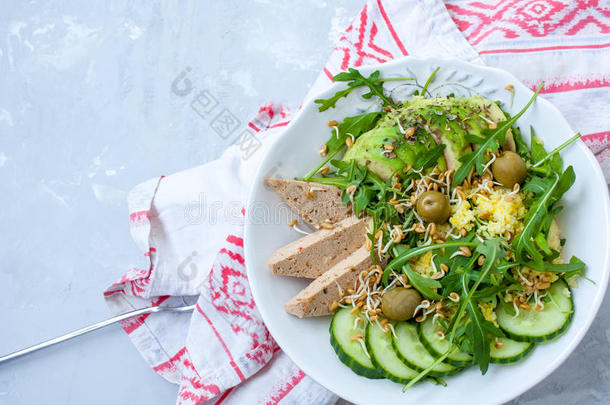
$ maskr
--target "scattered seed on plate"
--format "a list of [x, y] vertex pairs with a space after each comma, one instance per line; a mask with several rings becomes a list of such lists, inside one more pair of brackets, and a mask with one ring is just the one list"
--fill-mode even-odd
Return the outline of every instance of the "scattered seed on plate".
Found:
[[321, 223], [320, 222], [320, 226], [324, 229], [334, 229], [334, 225], [331, 222], [325, 221]]

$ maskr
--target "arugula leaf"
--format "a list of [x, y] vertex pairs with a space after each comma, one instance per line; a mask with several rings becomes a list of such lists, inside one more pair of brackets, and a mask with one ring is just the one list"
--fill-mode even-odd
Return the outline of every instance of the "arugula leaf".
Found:
[[[369, 189], [367, 192], [378, 193], [383, 191], [385, 184], [375, 173], [369, 171], [367, 167], [359, 165], [353, 160], [349, 162], [337, 160], [331, 160], [330, 163], [338, 169], [337, 176], [333, 177], [309, 178], [297, 178], [297, 180], [302, 180], [322, 184], [333, 185], [344, 190], [351, 185], [357, 186], [357, 193], [354, 197], [358, 196], [361, 187]], [[346, 204], [351, 200], [345, 191], [342, 197], [343, 203]], [[365, 196], [361, 194], [357, 201], [364, 201]], [[366, 204], [358, 211], [360, 212], [365, 208]], [[372, 201], [372, 196], [369, 200]]]
[[[521, 132], [519, 128], [512, 128], [513, 137], [515, 141], [516, 150], [519, 155], [526, 160], [531, 160], [531, 156], [530, 151], [527, 145], [521, 136]], [[510, 115], [506, 114], [508, 119], [510, 119]]]
[[491, 335], [497, 337], [506, 337], [506, 336], [502, 330], [494, 325], [493, 323], [484, 319], [483, 326], [486, 332]]
[[[333, 177], [312, 178], [307, 181], [323, 184], [333, 185], [344, 190], [341, 201], [345, 204], [352, 202], [354, 213], [358, 216], [365, 211], [374, 218], [374, 234], [382, 222], [386, 219], [396, 216], [396, 211], [394, 207], [386, 201], [386, 193], [390, 183], [391, 179], [385, 182], [377, 175], [365, 166], [357, 164], [355, 160], [348, 162], [337, 160], [331, 160], [331, 164], [337, 168], [337, 176]], [[351, 186], [355, 186], [355, 191], [353, 195], [348, 194], [346, 189]]]
[[545, 219], [549, 214], [549, 210], [553, 203], [557, 202], [561, 197], [571, 186], [575, 180], [575, 174], [571, 165], [560, 176], [556, 174], [553, 181], [545, 184], [544, 190], [530, 207], [524, 219], [524, 223], [522, 231], [513, 239], [512, 244], [515, 250], [515, 256], [516, 260], [522, 263], [527, 263], [534, 262], [535, 267], [540, 268], [543, 263], [543, 258], [532, 240], [540, 231]]
[[505, 253], [500, 246], [500, 242], [496, 239], [486, 240], [484, 243], [477, 246], [476, 251], [486, 257], [485, 264], [484, 268], [488, 269], [495, 265], [497, 260], [504, 257]]
[[529, 168], [532, 172], [547, 176], [553, 173], [561, 174], [563, 169], [563, 162], [559, 152], [564, 149], [582, 136], [578, 133], [576, 134], [548, 153], [544, 150], [543, 142], [535, 134], [533, 128], [531, 128], [531, 143], [532, 147], [531, 152], [531, 158], [535, 163]]
[[352, 162], [347, 162], [340, 160], [332, 160], [331, 163], [334, 166], [338, 168], [336, 169], [342, 170], [344, 171], [349, 169], [349, 167], [353, 165]]
[[338, 149], [326, 155], [326, 158], [305, 176], [303, 177], [298, 177], [294, 178], [297, 180], [306, 181], [315, 181], [311, 179], [315, 174], [319, 172], [319, 170], [335, 157], [340, 151], [340, 149]]
[[486, 138], [482, 136], [470, 134], [466, 134], [465, 136], [464, 134], [464, 139], [470, 143], [479, 144], [477, 145], [483, 144], [486, 140]]
[[[432, 364], [422, 371], [406, 385], [402, 390], [405, 391], [427, 375], [434, 367], [442, 362], [450, 353], [453, 347], [452, 344], [456, 338], [456, 331], [460, 328], [462, 317], [480, 284], [482, 280], [486, 277], [495, 265], [498, 258], [504, 255], [505, 253], [500, 246], [500, 242], [496, 239], [492, 239], [484, 242], [485, 247], [481, 251], [487, 252], [484, 266], [475, 282], [470, 289], [466, 289], [460, 301], [460, 305], [450, 324], [448, 333], [449, 349], [435, 360]], [[489, 344], [488, 346], [472, 349], [475, 353], [479, 352], [477, 360], [482, 372], [486, 372], [488, 366], [489, 360], [485, 350], [490, 350]], [[481, 344], [487, 335], [485, 331], [484, 336], [477, 337], [477, 344]], [[471, 330], [471, 337], [475, 333], [480, 334], [480, 331]], [[466, 277], [466, 272], [463, 276]], [[480, 322], [481, 326], [484, 323]]]
[[[470, 323], [467, 327], [467, 334], [471, 337], [472, 341], [474, 354], [482, 374], [486, 373], [488, 369], [490, 358], [490, 345], [488, 335], [489, 326], [485, 326], [485, 321], [478, 307], [472, 298], [475, 292], [484, 278], [486, 278], [495, 266], [497, 261], [503, 257], [505, 253], [501, 248], [498, 239], [491, 239], [477, 246], [476, 252], [485, 255], [485, 262], [481, 271], [472, 288], [468, 289], [468, 280], [466, 271], [462, 277], [462, 290], [465, 297], [461, 302], [461, 305], [452, 321], [451, 330], [454, 330], [456, 324], [461, 317], [462, 313], [466, 310], [470, 319]], [[451, 342], [453, 338], [450, 334], [449, 338]]]
[[436, 165], [438, 160], [443, 154], [446, 145], [442, 144], [432, 147], [423, 153], [417, 156], [412, 167], [418, 170], [429, 168]]
[[539, 167], [549, 159], [551, 159], [550, 163], [552, 168], [556, 171], [561, 171], [561, 159], [559, 155], [559, 152], [581, 137], [580, 133], [578, 133], [567, 140], [540, 159], [535, 159], [538, 161], [532, 167]]
[[475, 247], [479, 245], [479, 242], [461, 242], [458, 241], [454, 242], [447, 242], [431, 245], [412, 248], [402, 253], [396, 257], [385, 267], [382, 279], [383, 284], [387, 286], [389, 276], [392, 270], [395, 270], [407, 263], [411, 258], [419, 256], [427, 251], [450, 247], [461, 247], [459, 246]]
[[[556, 154], [549, 154], [546, 156], [551, 158], [548, 162], [550, 168], [553, 172], [557, 173], [561, 173], [563, 169], [563, 162], [561, 157], [559, 154], [555, 153]], [[546, 158], [542, 160], [545, 162]], [[535, 164], [534, 167], [538, 167]]]
[[535, 135], [534, 128], [530, 126], [530, 142], [531, 146], [530, 151], [532, 159], [536, 162], [540, 161], [546, 157], [547, 155], [546, 151], [543, 145], [543, 141]]
[[[486, 258], [483, 267], [479, 273], [477, 278], [473, 286], [468, 293], [468, 295], [460, 301], [460, 306], [456, 314], [453, 318], [451, 322], [450, 330], [455, 329], [457, 321], [460, 319], [465, 309], [466, 303], [472, 299], [472, 296], [481, 283], [488, 275], [496, 265], [496, 262], [505, 255], [505, 251], [500, 247], [500, 243], [498, 239], [490, 239], [478, 245], [476, 251], [481, 254], [485, 255]], [[465, 277], [469, 274], [465, 271], [464, 276]]]
[[559, 181], [559, 176], [556, 176], [555, 180], [547, 186], [544, 191], [536, 201], [532, 205], [528, 211], [524, 220], [524, 226], [520, 233], [513, 239], [512, 244], [515, 250], [515, 258], [521, 262], [529, 262], [528, 253], [533, 261], [541, 265], [543, 260], [541, 255], [532, 241], [533, 237], [539, 230], [542, 221], [547, 213], [552, 195]]
[[525, 112], [533, 102], [541, 89], [543, 84], [541, 84], [532, 97], [521, 111], [508, 120], [500, 122], [498, 128], [492, 131], [484, 129], [484, 133], [489, 133], [485, 141], [474, 151], [465, 155], [460, 159], [461, 165], [457, 170], [454, 176], [453, 183], [455, 185], [460, 184], [468, 175], [473, 166], [474, 166], [478, 174], [482, 174], [485, 166], [485, 155], [488, 150], [494, 152], [498, 150], [500, 144], [504, 144], [504, 140], [507, 132], [513, 125]]
[[521, 190], [525, 192], [531, 192], [535, 194], [542, 194], [549, 185], [549, 179], [542, 178], [537, 176], [532, 176], [532, 178], [521, 187]]
[[[485, 258], [484, 264], [481, 272], [485, 271], [488, 265], [492, 267], [488, 271], [489, 275], [479, 279], [483, 282], [488, 284], [497, 285], [500, 281], [506, 271], [506, 266], [511, 264], [510, 263], [502, 260], [505, 256], [505, 252], [500, 245], [502, 241], [493, 239], [494, 242], [486, 242], [478, 246], [475, 252], [484, 256]], [[501, 269], [500, 265], [504, 266]]]
[[459, 259], [459, 262], [452, 262], [449, 273], [441, 279], [441, 284], [443, 285], [442, 296], [447, 298], [451, 292], [458, 291], [461, 289], [461, 280], [464, 273], [472, 281], [474, 274], [472, 273], [466, 273], [466, 269], [472, 269], [479, 255], [477, 254], [472, 256], [470, 260], [463, 256], [457, 256], [451, 261]]
[[[469, 300], [466, 304], [466, 308], [470, 321], [467, 325], [466, 330], [466, 334], [471, 338], [474, 357], [483, 375], [487, 372], [490, 360], [490, 342], [487, 331], [484, 325], [485, 320], [482, 315], [479, 309], [473, 301]], [[463, 284], [463, 292], [466, 296], [468, 292], [467, 286]]]
[[424, 86], [421, 91], [422, 96], [426, 97], [425, 96], [426, 91], [427, 92], [428, 85], [429, 86], [439, 70], [440, 70], [440, 67], [437, 67], [431, 74], [426, 81]]
[[439, 385], [445, 387], [447, 386], [447, 384], [444, 379], [443, 379], [439, 377], [428, 377], [427, 380], [435, 385]]
[[308, 181], [308, 182], [334, 186], [339, 188], [344, 189], [350, 185], [350, 184], [347, 178], [340, 176], [336, 177], [331, 177], [309, 178], [311, 179], [301, 178], [297, 177], [296, 180], [304, 181]]
[[441, 279], [441, 283], [443, 287], [441, 294], [445, 298], [449, 296], [452, 292], [459, 291], [460, 287], [461, 278], [461, 274], [456, 271], [451, 271]]
[[338, 153], [344, 149], [346, 145], [345, 141], [348, 136], [352, 136], [355, 139], [372, 128], [381, 116], [381, 112], [373, 112], [351, 117], [347, 117], [340, 123], [336, 127], [331, 129], [332, 133], [330, 139], [326, 142], [327, 150], [327, 157], [317, 166], [305, 176], [296, 180], [311, 181], [312, 177], [319, 172], [319, 170], [335, 157]]
[[412, 270], [410, 266], [407, 264], [403, 266], [403, 271], [407, 276], [410, 284], [424, 296], [425, 298], [434, 300], [443, 299], [437, 292], [437, 288], [441, 288], [441, 283], [438, 281], [421, 275]]
[[347, 82], [348, 86], [354, 88], [364, 86], [369, 87], [369, 92], [362, 95], [363, 99], [370, 99], [374, 95], [380, 98], [385, 105], [395, 106], [385, 95], [383, 88], [383, 82], [379, 80], [380, 75], [380, 71], [373, 72], [368, 78], [364, 76], [357, 70], [349, 67], [348, 72], [342, 72], [336, 75], [333, 79], [335, 81], [340, 81]]
[[563, 266], [563, 271], [565, 271], [565, 273], [564, 277], [567, 278], [571, 277], [575, 275], [581, 275], [584, 270], [585, 270], [586, 264], [581, 260], [575, 256], [573, 256], [570, 260], [570, 261], [568, 265], [574, 266], [574, 268], [572, 269], [567, 269], [567, 264], [564, 268]]
[[[569, 273], [572, 275], [579, 274], [583, 272], [586, 266], [584, 262], [579, 259], [575, 256], [573, 256], [568, 263], [562, 264], [544, 263], [540, 266], [538, 266], [534, 263], [528, 263], [527, 265], [536, 271], [558, 273]], [[570, 277], [567, 274], [566, 277]]]
[[[467, 322], [460, 322], [458, 327], [454, 328], [454, 341], [458, 342], [458, 344], [462, 347], [462, 351], [469, 352], [473, 352], [472, 345], [465, 335], [466, 333]], [[446, 326], [445, 327], [445, 331], [449, 331], [449, 326], [445, 321]], [[467, 320], [464, 316], [462, 320]], [[460, 292], [460, 289], [456, 290]], [[466, 343], [468, 344], [463, 344]]]
[[[460, 285], [461, 269], [466, 268], [473, 268], [474, 264], [476, 261], [477, 257], [473, 257], [469, 258], [462, 255], [451, 257], [459, 249], [459, 245], [454, 247], [444, 248], [439, 253], [434, 256], [434, 262], [438, 269], [443, 264], [448, 266], [449, 270], [448, 274], [440, 280], [443, 287], [442, 296], [447, 297], [452, 292], [460, 290]], [[460, 243], [473, 241], [475, 234], [472, 230], [471, 232], [455, 241]]]
[[369, 92], [362, 95], [362, 98], [369, 99], [373, 96], [379, 97], [384, 105], [397, 107], [389, 98], [385, 96], [383, 88], [383, 83], [387, 81], [408, 80], [412, 80], [412, 78], [405, 77], [380, 79], [380, 71], [373, 72], [368, 78], [362, 75], [357, 69], [349, 68], [347, 72], [341, 72], [333, 77], [333, 81], [338, 82], [346, 82], [348, 87], [337, 92], [328, 99], [318, 99], [314, 100], [315, 103], [320, 104], [319, 111], [324, 111], [330, 108], [334, 108], [337, 102], [340, 98], [345, 97], [357, 88], [364, 87], [369, 87]]
[[342, 122], [338, 124], [336, 131], [333, 127], [331, 138], [326, 143], [328, 153], [331, 153], [337, 150], [345, 148], [347, 137], [350, 135], [357, 139], [361, 134], [370, 130], [381, 116], [381, 112], [373, 112], [351, 117], [346, 117]]
[[500, 285], [488, 287], [483, 289], [479, 290], [473, 294], [473, 298], [480, 300], [488, 299], [496, 295], [497, 293], [502, 292], [509, 290], [522, 290], [523, 288], [521, 284], [516, 284], [508, 282]]
[[337, 91], [333, 96], [327, 99], [318, 99], [314, 100], [315, 103], [320, 104], [319, 111], [321, 112], [326, 110], [330, 108], [335, 108], [337, 102], [340, 98], [345, 97], [355, 89], [355, 87], [349, 87], [342, 90]]
[[375, 191], [367, 187], [358, 187], [358, 188], [354, 196], [353, 203], [353, 207], [355, 215], [359, 217], [361, 213], [365, 210], [368, 204], [372, 201], [375, 196]]
[[409, 250], [409, 248], [403, 244], [396, 244], [392, 246], [391, 251], [393, 257], [395, 257], [399, 256], [405, 252]]
[[552, 253], [547, 243], [546, 238], [548, 237], [541, 232], [539, 233], [538, 233], [534, 239], [534, 241], [539, 249], [543, 251], [546, 255], [551, 255]]
[[551, 203], [552, 204], [559, 201], [563, 195], [569, 190], [574, 183], [576, 178], [574, 170], [572, 166], [569, 166], [561, 175], [558, 182], [557, 186], [553, 192]]

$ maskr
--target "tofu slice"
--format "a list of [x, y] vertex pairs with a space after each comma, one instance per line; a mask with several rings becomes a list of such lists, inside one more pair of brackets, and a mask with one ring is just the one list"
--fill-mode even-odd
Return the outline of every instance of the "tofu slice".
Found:
[[332, 315], [329, 306], [335, 301], [339, 301], [341, 296], [339, 287], [344, 291], [350, 288], [354, 289], [360, 272], [370, 269], [373, 264], [368, 250], [364, 245], [348, 257], [338, 263], [322, 275], [313, 281], [303, 290], [284, 305], [285, 311], [299, 318]]
[[353, 215], [334, 225], [334, 229], [323, 229], [303, 237], [277, 250], [269, 260], [269, 267], [274, 274], [288, 276], [310, 278], [316, 278], [336, 264], [364, 245], [366, 237], [366, 226], [370, 218], [359, 219]]
[[352, 212], [351, 205], [343, 205], [341, 198], [342, 191], [338, 188], [333, 186], [294, 180], [289, 180], [273, 178], [265, 178], [265, 184], [274, 189], [278, 194], [300, 218], [318, 230], [321, 222], [328, 221], [332, 223], [336, 223], [351, 216]]

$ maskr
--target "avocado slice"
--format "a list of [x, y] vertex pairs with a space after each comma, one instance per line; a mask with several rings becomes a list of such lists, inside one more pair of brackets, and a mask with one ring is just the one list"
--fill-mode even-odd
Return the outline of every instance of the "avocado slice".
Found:
[[[472, 145], [466, 139], [466, 135], [485, 136], [483, 131], [488, 128], [491, 122], [498, 122], [506, 119], [504, 113], [496, 103], [479, 96], [467, 98], [425, 98], [421, 96], [416, 96], [395, 111], [387, 112], [373, 129], [361, 135], [343, 157], [345, 161], [354, 159], [360, 164], [367, 166], [382, 178], [387, 179], [396, 171], [414, 162], [416, 157], [435, 144], [445, 144], [444, 159], [440, 159], [437, 165], [441, 170], [456, 169], [460, 166], [460, 158], [466, 154], [472, 152]], [[505, 149], [514, 150], [513, 134], [508, 131]], [[415, 135], [408, 139], [403, 134], [408, 127], [415, 127]]]
[[464, 155], [472, 151], [471, 145], [465, 138], [465, 134], [482, 135], [482, 131], [488, 124], [479, 115], [482, 109], [478, 104], [473, 102], [469, 99], [449, 98], [426, 98], [419, 96], [414, 98], [403, 107], [398, 119], [404, 119], [414, 122], [428, 133], [433, 136], [437, 143], [446, 145], [444, 153], [448, 169], [457, 169], [460, 165], [459, 159]]
[[[485, 116], [490, 120], [496, 123], [503, 121], [507, 119], [504, 113], [497, 103], [491, 101], [479, 96], [475, 96], [470, 98], [471, 101], [481, 107]], [[506, 134], [505, 143], [502, 150], [506, 150], [516, 152], [516, 147], [514, 137], [511, 129], [509, 129]]]
[[[386, 181], [395, 172], [413, 164], [418, 155], [423, 153], [436, 144], [434, 139], [423, 131], [419, 131], [410, 139], [406, 139], [397, 126], [378, 126], [361, 135], [353, 146], [347, 150], [343, 158], [344, 161], [356, 160], [358, 164], [366, 166]], [[443, 171], [446, 166], [444, 158], [440, 158], [437, 165]], [[390, 149], [385, 145], [390, 145]]]

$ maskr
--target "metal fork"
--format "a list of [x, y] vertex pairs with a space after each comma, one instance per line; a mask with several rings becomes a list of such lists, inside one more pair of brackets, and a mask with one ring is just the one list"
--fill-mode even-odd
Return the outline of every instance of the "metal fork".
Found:
[[196, 305], [192, 305], [177, 307], [173, 307], [155, 306], [136, 310], [113, 317], [103, 321], [99, 322], [93, 324], [58, 337], [9, 354], [4, 356], [0, 357], [0, 364], [8, 361], [53, 345], [63, 342], [98, 329], [102, 328], [120, 321], [144, 314], [160, 312], [185, 312], [193, 310]]

